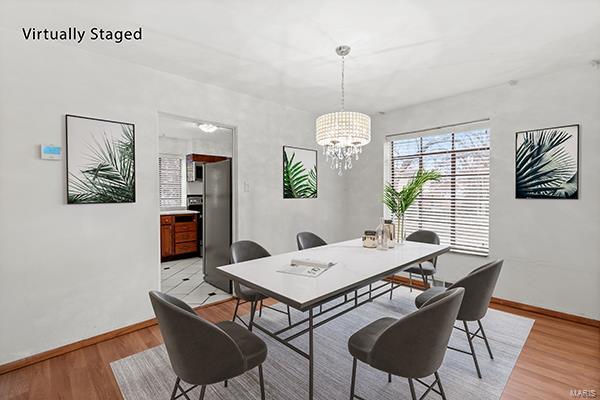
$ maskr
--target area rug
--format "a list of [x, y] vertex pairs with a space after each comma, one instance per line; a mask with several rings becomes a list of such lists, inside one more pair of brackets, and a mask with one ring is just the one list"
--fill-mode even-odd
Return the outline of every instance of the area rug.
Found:
[[[489, 359], [483, 340], [476, 339], [475, 347], [484, 379], [477, 378], [472, 358], [468, 355], [448, 350], [439, 373], [448, 399], [473, 400], [499, 399], [534, 322], [530, 319], [490, 309], [483, 322], [494, 356], [494, 360]], [[381, 317], [390, 316], [399, 318], [415, 310], [414, 297], [420, 293], [401, 287], [394, 292], [394, 299], [383, 296], [315, 329], [315, 399], [347, 399], [349, 395], [352, 361], [347, 349], [347, 342], [350, 335], [371, 322]], [[164, 346], [159, 346], [111, 363], [112, 370], [125, 400], [146, 400], [169, 399], [176, 378], [170, 366]], [[266, 399], [304, 400], [308, 398], [307, 361], [289, 349], [256, 330], [268, 345], [268, 356], [264, 366]], [[357, 394], [369, 400], [394, 400], [411, 398], [407, 380], [396, 376], [391, 383], [387, 383], [387, 375], [359, 362], [357, 373]], [[205, 400], [233, 400], [260, 399], [260, 394], [257, 369], [229, 381], [228, 388], [219, 383], [208, 387]], [[287, 325], [287, 316], [266, 309], [259, 321], [262, 325], [274, 329]], [[468, 350], [468, 344], [464, 332], [454, 329], [450, 346]], [[306, 351], [308, 339], [304, 336], [294, 340], [294, 344]], [[198, 398], [199, 387], [188, 393], [191, 398]], [[304, 313], [294, 312], [292, 319], [303, 318]], [[416, 383], [417, 395], [423, 394], [424, 388]], [[428, 398], [440, 398], [436, 394], [430, 393]]]

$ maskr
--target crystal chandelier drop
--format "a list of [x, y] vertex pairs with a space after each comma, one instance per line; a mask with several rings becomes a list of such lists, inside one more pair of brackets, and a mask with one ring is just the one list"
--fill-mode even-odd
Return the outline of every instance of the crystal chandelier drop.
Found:
[[371, 124], [370, 117], [365, 114], [357, 112], [345, 111], [344, 106], [344, 66], [345, 58], [351, 50], [349, 46], [340, 46], [336, 48], [336, 52], [342, 59], [341, 90], [341, 111], [324, 114], [320, 116], [316, 119], [316, 138], [317, 144], [323, 146], [323, 153], [327, 158], [327, 162], [331, 161], [331, 169], [338, 169], [338, 175], [342, 175], [343, 171], [352, 168], [352, 159], [358, 160], [360, 154], [363, 146], [369, 143], [371, 139]]

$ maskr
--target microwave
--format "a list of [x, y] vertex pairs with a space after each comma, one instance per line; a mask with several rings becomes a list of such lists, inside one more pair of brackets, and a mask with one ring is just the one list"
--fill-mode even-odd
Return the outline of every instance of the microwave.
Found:
[[203, 163], [194, 161], [188, 161], [187, 164], [187, 180], [188, 182], [195, 181], [202, 181], [203, 179]]

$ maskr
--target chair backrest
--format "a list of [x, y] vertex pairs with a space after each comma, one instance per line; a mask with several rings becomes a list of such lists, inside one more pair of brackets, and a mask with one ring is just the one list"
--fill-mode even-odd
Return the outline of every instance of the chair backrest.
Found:
[[[232, 263], [238, 263], [266, 257], [270, 256], [269, 252], [256, 242], [248, 240], [241, 240], [233, 243], [230, 248], [230, 255]], [[239, 281], [233, 280], [234, 288], [236, 294], [241, 293]]]
[[370, 357], [369, 364], [377, 369], [407, 378], [420, 378], [428, 376], [437, 371], [443, 360], [464, 293], [464, 288], [449, 289], [431, 299], [419, 309], [399, 320], [388, 328], [377, 338]]
[[256, 259], [270, 256], [269, 252], [256, 242], [248, 240], [244, 240], [235, 242], [231, 245], [230, 250], [231, 259], [233, 263], [238, 263], [242, 262]]
[[[417, 230], [406, 237], [406, 241], [411, 241], [423, 243], [433, 244], [440, 245], [440, 238], [435, 232], [427, 230]], [[433, 258], [431, 260], [435, 268], [437, 264], [437, 256]]]
[[327, 244], [324, 240], [315, 234], [311, 232], [301, 232], [297, 234], [296, 238], [298, 249], [301, 250], [322, 246]]
[[152, 290], [149, 295], [173, 370], [178, 377], [189, 383], [200, 385], [215, 383], [245, 372], [246, 362], [239, 347], [231, 337], [217, 326], [201, 318], [184, 302], [167, 294]]
[[484, 317], [487, 311], [503, 264], [503, 260], [496, 260], [477, 268], [461, 279], [453, 284], [451, 288], [461, 287], [465, 289], [465, 295], [458, 315], [458, 319], [464, 321], [475, 321]]

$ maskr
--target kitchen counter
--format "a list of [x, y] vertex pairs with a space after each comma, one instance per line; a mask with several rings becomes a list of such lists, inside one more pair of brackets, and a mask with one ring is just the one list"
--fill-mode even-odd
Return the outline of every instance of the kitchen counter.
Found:
[[195, 214], [199, 214], [199, 212], [194, 210], [171, 210], [167, 211], [161, 211], [160, 214], [161, 216], [166, 215], [176, 215]]

